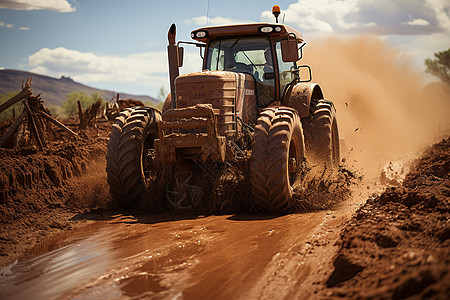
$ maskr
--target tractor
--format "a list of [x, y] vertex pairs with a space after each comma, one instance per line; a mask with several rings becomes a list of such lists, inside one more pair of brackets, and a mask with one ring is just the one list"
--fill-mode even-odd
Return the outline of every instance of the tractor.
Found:
[[[250, 153], [249, 168], [251, 191], [255, 208], [260, 212], [285, 213], [290, 212], [293, 202], [293, 187], [305, 159], [323, 164], [330, 171], [339, 165], [339, 138], [335, 107], [331, 101], [325, 100], [320, 85], [311, 82], [312, 77], [310, 66], [299, 64], [305, 44], [302, 34], [289, 26], [275, 22], [204, 27], [191, 32], [191, 37], [195, 42], [176, 42], [176, 27], [173, 23], [168, 32], [168, 54], [170, 85], [170, 92], [165, 101], [162, 111], [144, 106], [129, 108], [121, 112], [113, 124], [107, 151], [107, 177], [113, 199], [121, 208], [129, 208], [145, 193], [147, 179], [155, 174], [155, 170], [171, 166], [172, 170], [184, 169], [188, 160], [206, 166], [213, 164], [223, 168], [246, 153]], [[197, 46], [203, 59], [202, 71], [180, 75], [179, 68], [183, 65], [184, 49], [182, 43]], [[279, 7], [274, 5], [273, 12], [278, 20]], [[178, 184], [182, 181], [186, 183], [188, 179], [175, 178]], [[170, 190], [167, 194], [170, 202], [170, 193], [178, 193]]]

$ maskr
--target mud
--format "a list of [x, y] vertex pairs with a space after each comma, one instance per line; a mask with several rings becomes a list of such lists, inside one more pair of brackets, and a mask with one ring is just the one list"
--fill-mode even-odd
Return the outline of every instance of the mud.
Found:
[[[188, 299], [209, 298], [249, 298], [253, 299], [294, 298], [402, 298], [416, 295], [421, 297], [444, 298], [449, 294], [449, 262], [448, 243], [450, 138], [429, 149], [412, 167], [402, 185], [389, 188], [378, 197], [368, 197], [373, 191], [356, 179], [360, 187], [351, 186], [353, 193], [339, 203], [325, 207], [309, 207], [311, 211], [281, 216], [260, 215], [244, 213], [206, 216], [179, 212], [140, 213], [135, 210], [122, 215], [110, 210], [88, 210], [100, 195], [103, 172], [91, 172], [65, 182], [83, 190], [91, 190], [80, 197], [92, 200], [76, 208], [75, 202], [65, 203], [61, 210], [51, 210], [48, 214], [40, 213], [43, 219], [65, 221], [64, 226], [54, 226], [60, 233], [54, 232], [51, 224], [34, 222], [22, 228], [23, 232], [34, 230], [43, 234], [34, 237], [38, 244], [29, 243], [27, 252], [16, 261], [6, 265], [0, 272], [0, 297], [9, 299], [48, 298], [70, 299], [75, 298], [93, 299], [98, 297], [119, 298], [147, 297], [158, 299], [181, 297]], [[316, 174], [308, 183], [318, 194], [328, 190], [336, 197], [336, 181]], [[238, 172], [224, 173], [226, 186], [239, 188], [234, 191], [223, 186], [221, 197], [242, 195], [243, 180], [235, 180]], [[341, 176], [358, 177], [347, 169]], [[10, 255], [12, 248], [2, 250]], [[66, 212], [62, 216], [54, 212]], [[11, 236], [10, 240], [20, 240]]]
[[338, 236], [337, 224], [348, 218], [350, 210], [356, 209], [356, 203], [349, 203], [337, 211], [276, 216], [233, 215], [209, 216], [162, 214], [146, 216], [110, 215], [107, 219], [43, 242], [22, 259], [2, 270], [0, 277], [0, 296], [10, 299], [24, 299], [30, 297], [40, 299], [56, 297], [62, 299], [81, 298], [85, 299], [138, 297], [158, 299], [175, 298], [198, 299], [260, 298], [287, 297], [298, 297], [298, 287], [303, 285], [302, 294], [313, 294], [311, 278], [320, 278], [316, 268], [325, 262], [317, 257], [314, 248], [334, 245], [330, 235]]
[[15, 149], [0, 149], [0, 188], [0, 265], [4, 265], [22, 255], [26, 249], [32, 247], [43, 238], [77, 226], [79, 222], [69, 220], [78, 213], [104, 206], [109, 200], [106, 181], [104, 156], [106, 152], [106, 144], [110, 125], [104, 123], [99, 125], [99, 129], [89, 130], [82, 133], [83, 139], [79, 141], [72, 141], [60, 134], [49, 141], [49, 147], [43, 152], [39, 151], [34, 147]]
[[[250, 150], [246, 152], [241, 158], [231, 162], [224, 167], [214, 163], [210, 164], [204, 164], [199, 161], [189, 162], [166, 169], [157, 176], [149, 180], [146, 194], [136, 206], [137, 210], [152, 213], [166, 211], [170, 211], [184, 214], [188, 213], [206, 215], [216, 214], [261, 213], [255, 208], [250, 181]], [[355, 187], [363, 181], [361, 173], [342, 163], [337, 170], [332, 171], [325, 169], [320, 165], [306, 162], [300, 170], [294, 187], [293, 204], [291, 213], [300, 213], [328, 209], [350, 198]]]
[[326, 283], [329, 290], [327, 296], [348, 298], [401, 299], [409, 297], [447, 299], [450, 294], [450, 249], [449, 245], [450, 231], [450, 139], [445, 139], [426, 152], [422, 158], [416, 161], [401, 186], [389, 188], [377, 198], [370, 200], [360, 208], [342, 232], [340, 247], [334, 260], [334, 270]]

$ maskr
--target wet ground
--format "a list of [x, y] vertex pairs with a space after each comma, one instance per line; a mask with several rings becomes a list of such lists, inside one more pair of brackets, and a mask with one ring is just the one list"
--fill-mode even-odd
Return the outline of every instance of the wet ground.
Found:
[[[96, 221], [87, 226], [61, 234], [38, 245], [23, 258], [0, 270], [0, 298], [5, 299], [70, 299], [74, 298], [89, 299], [125, 297], [196, 299], [265, 298], [297, 296], [314, 293], [313, 282], [319, 280], [321, 264], [331, 263], [332, 257], [324, 258], [329, 251], [330, 257], [335, 249], [333, 241], [337, 240], [340, 226], [357, 209], [361, 201], [349, 201], [336, 210], [278, 216], [225, 215], [221, 216], [179, 216], [163, 214], [139, 218], [118, 214], [105, 221]], [[314, 250], [322, 246], [320, 251]]]

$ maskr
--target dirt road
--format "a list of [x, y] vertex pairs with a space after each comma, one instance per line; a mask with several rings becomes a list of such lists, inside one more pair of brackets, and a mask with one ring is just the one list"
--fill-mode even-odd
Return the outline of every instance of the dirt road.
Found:
[[124, 215], [111, 216], [111, 220], [99, 221], [73, 231], [64, 233], [37, 246], [23, 259], [3, 269], [0, 275], [0, 298], [17, 299], [81, 298], [86, 299], [129, 297], [136, 297], [200, 299], [261, 298], [266, 299], [311, 296], [315, 291], [314, 284], [323, 280], [322, 268], [332, 264], [332, 256], [342, 223], [357, 209], [363, 198], [356, 201], [349, 201], [335, 210], [273, 217], [267, 216], [232, 215], [201, 217], [185, 217], [166, 214], [138, 218]]

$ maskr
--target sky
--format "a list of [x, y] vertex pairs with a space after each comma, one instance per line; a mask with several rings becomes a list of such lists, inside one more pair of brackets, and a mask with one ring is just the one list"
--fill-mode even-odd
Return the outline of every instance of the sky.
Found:
[[[278, 4], [281, 9], [281, 20], [302, 32], [307, 43], [333, 36], [350, 38], [361, 35], [372, 35], [401, 50], [417, 69], [424, 70], [424, 59], [433, 57], [433, 53], [450, 49], [450, 0], [294, 0], [288, 1], [248, 0], [244, 1], [234, 0], [168, 0], [164, 1], [138, 0], [0, 0], [0, 69], [15, 69], [33, 72], [54, 77], [68, 76], [78, 82], [97, 88], [156, 97], [161, 87], [168, 90], [167, 58], [166, 54], [167, 32], [172, 23], [177, 24], [177, 40], [190, 41], [190, 32], [196, 28], [213, 25], [254, 22], [275, 22], [271, 12], [272, 5]], [[185, 61], [181, 73], [201, 70], [201, 61], [197, 48], [185, 45]]]

